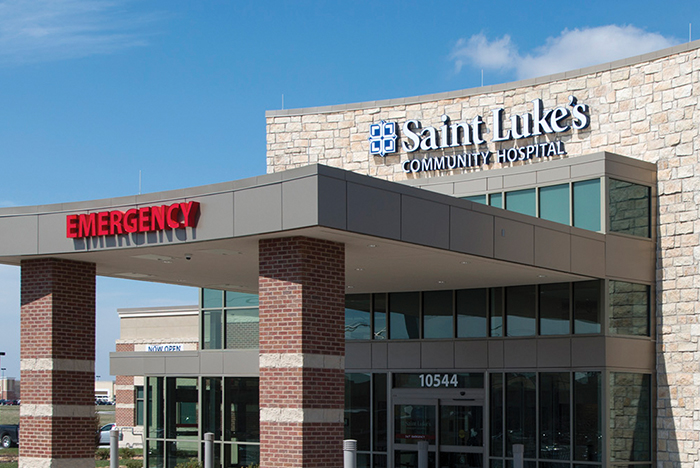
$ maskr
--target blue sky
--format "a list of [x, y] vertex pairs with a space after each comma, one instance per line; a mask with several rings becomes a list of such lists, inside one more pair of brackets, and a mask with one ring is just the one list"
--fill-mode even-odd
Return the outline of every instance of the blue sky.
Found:
[[[284, 107], [295, 108], [404, 97], [473, 87], [486, 85], [573, 69], [639, 54], [689, 41], [689, 23], [694, 23], [700, 39], [700, 8], [696, 1], [677, 1], [662, 7], [651, 1], [589, 2], [361, 1], [168, 1], [0, 0], [0, 154], [3, 170], [0, 206], [33, 205], [130, 195], [138, 192], [140, 170], [142, 193], [214, 183], [265, 173], [265, 110]], [[102, 278], [98, 279], [98, 332], [97, 375], [108, 377], [108, 355], [118, 335], [116, 308], [197, 303], [195, 289]], [[0, 350], [8, 353], [2, 361], [8, 376], [19, 377], [19, 269], [0, 265]]]

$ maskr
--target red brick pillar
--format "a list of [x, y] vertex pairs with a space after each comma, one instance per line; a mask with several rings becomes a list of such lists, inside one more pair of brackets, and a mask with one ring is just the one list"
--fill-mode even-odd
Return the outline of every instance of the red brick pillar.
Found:
[[344, 244], [302, 237], [260, 240], [259, 247], [260, 343], [260, 402], [261, 468], [321, 467], [326, 468], [341, 468], [343, 464], [344, 352]]
[[71, 468], [94, 467], [95, 433], [94, 408], [95, 320], [95, 264], [55, 259], [30, 259], [21, 262], [21, 365], [20, 456], [19, 467], [45, 468]]

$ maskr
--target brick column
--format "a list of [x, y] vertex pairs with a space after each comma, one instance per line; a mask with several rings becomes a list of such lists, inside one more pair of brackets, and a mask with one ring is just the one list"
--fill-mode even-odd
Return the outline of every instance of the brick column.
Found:
[[[115, 409], [115, 421], [118, 427], [133, 427], [135, 424], [135, 399], [134, 376], [116, 376], [115, 385], [116, 408]], [[133, 352], [135, 348], [133, 343], [116, 343], [116, 352]]]
[[260, 240], [259, 246], [260, 344], [260, 406], [261, 468], [321, 467], [326, 468], [339, 468], [343, 466], [344, 351], [344, 245], [333, 242], [301, 237]]
[[30, 259], [21, 262], [21, 372], [20, 447], [19, 468], [79, 468], [95, 466], [94, 458], [96, 425], [94, 418], [95, 304], [95, 264], [55, 259]]

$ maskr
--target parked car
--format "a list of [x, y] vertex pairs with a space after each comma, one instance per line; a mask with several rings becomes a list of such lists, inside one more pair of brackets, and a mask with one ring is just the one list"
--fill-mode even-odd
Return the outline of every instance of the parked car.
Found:
[[8, 448], [19, 445], [19, 425], [0, 425], [0, 445], [4, 448]]
[[97, 434], [97, 441], [98, 445], [110, 445], [110, 431], [118, 426], [114, 423], [110, 423], [105, 425], [100, 428]]

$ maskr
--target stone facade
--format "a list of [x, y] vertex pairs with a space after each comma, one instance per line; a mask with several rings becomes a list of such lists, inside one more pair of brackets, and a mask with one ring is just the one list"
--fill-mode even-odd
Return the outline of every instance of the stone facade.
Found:
[[[382, 120], [404, 122], [409, 119], [419, 119], [424, 126], [442, 126], [441, 115], [448, 114], [452, 122], [470, 121], [475, 115], [489, 117], [494, 109], [501, 107], [510, 115], [532, 112], [531, 100], [541, 99], [547, 109], [566, 105], [571, 95], [590, 107], [591, 124], [588, 128], [558, 135], [556, 139], [564, 141], [568, 157], [606, 151], [655, 163], [658, 169], [657, 267], [655, 336], [657, 341], [656, 423], [657, 457], [659, 467], [700, 466], [700, 394], [698, 296], [700, 285], [700, 218], [698, 210], [700, 199], [699, 165], [700, 139], [698, 134], [700, 83], [700, 40], [641, 57], [527, 81], [430, 96], [302, 110], [270, 111], [267, 115], [267, 154], [268, 172], [277, 172], [314, 163], [319, 163], [395, 181], [418, 177], [433, 177], [489, 168], [409, 174], [403, 172], [400, 162], [410, 158], [422, 158], [426, 153], [419, 151], [408, 154], [399, 147], [399, 152], [383, 157], [369, 155], [369, 126]], [[513, 142], [491, 142], [492, 133], [485, 133], [487, 143], [478, 149], [493, 152], [513, 146]], [[448, 155], [477, 149], [460, 147], [433, 151], [432, 156]], [[526, 140], [526, 144], [540, 143], [536, 137]], [[532, 160], [510, 164], [542, 164]]]

